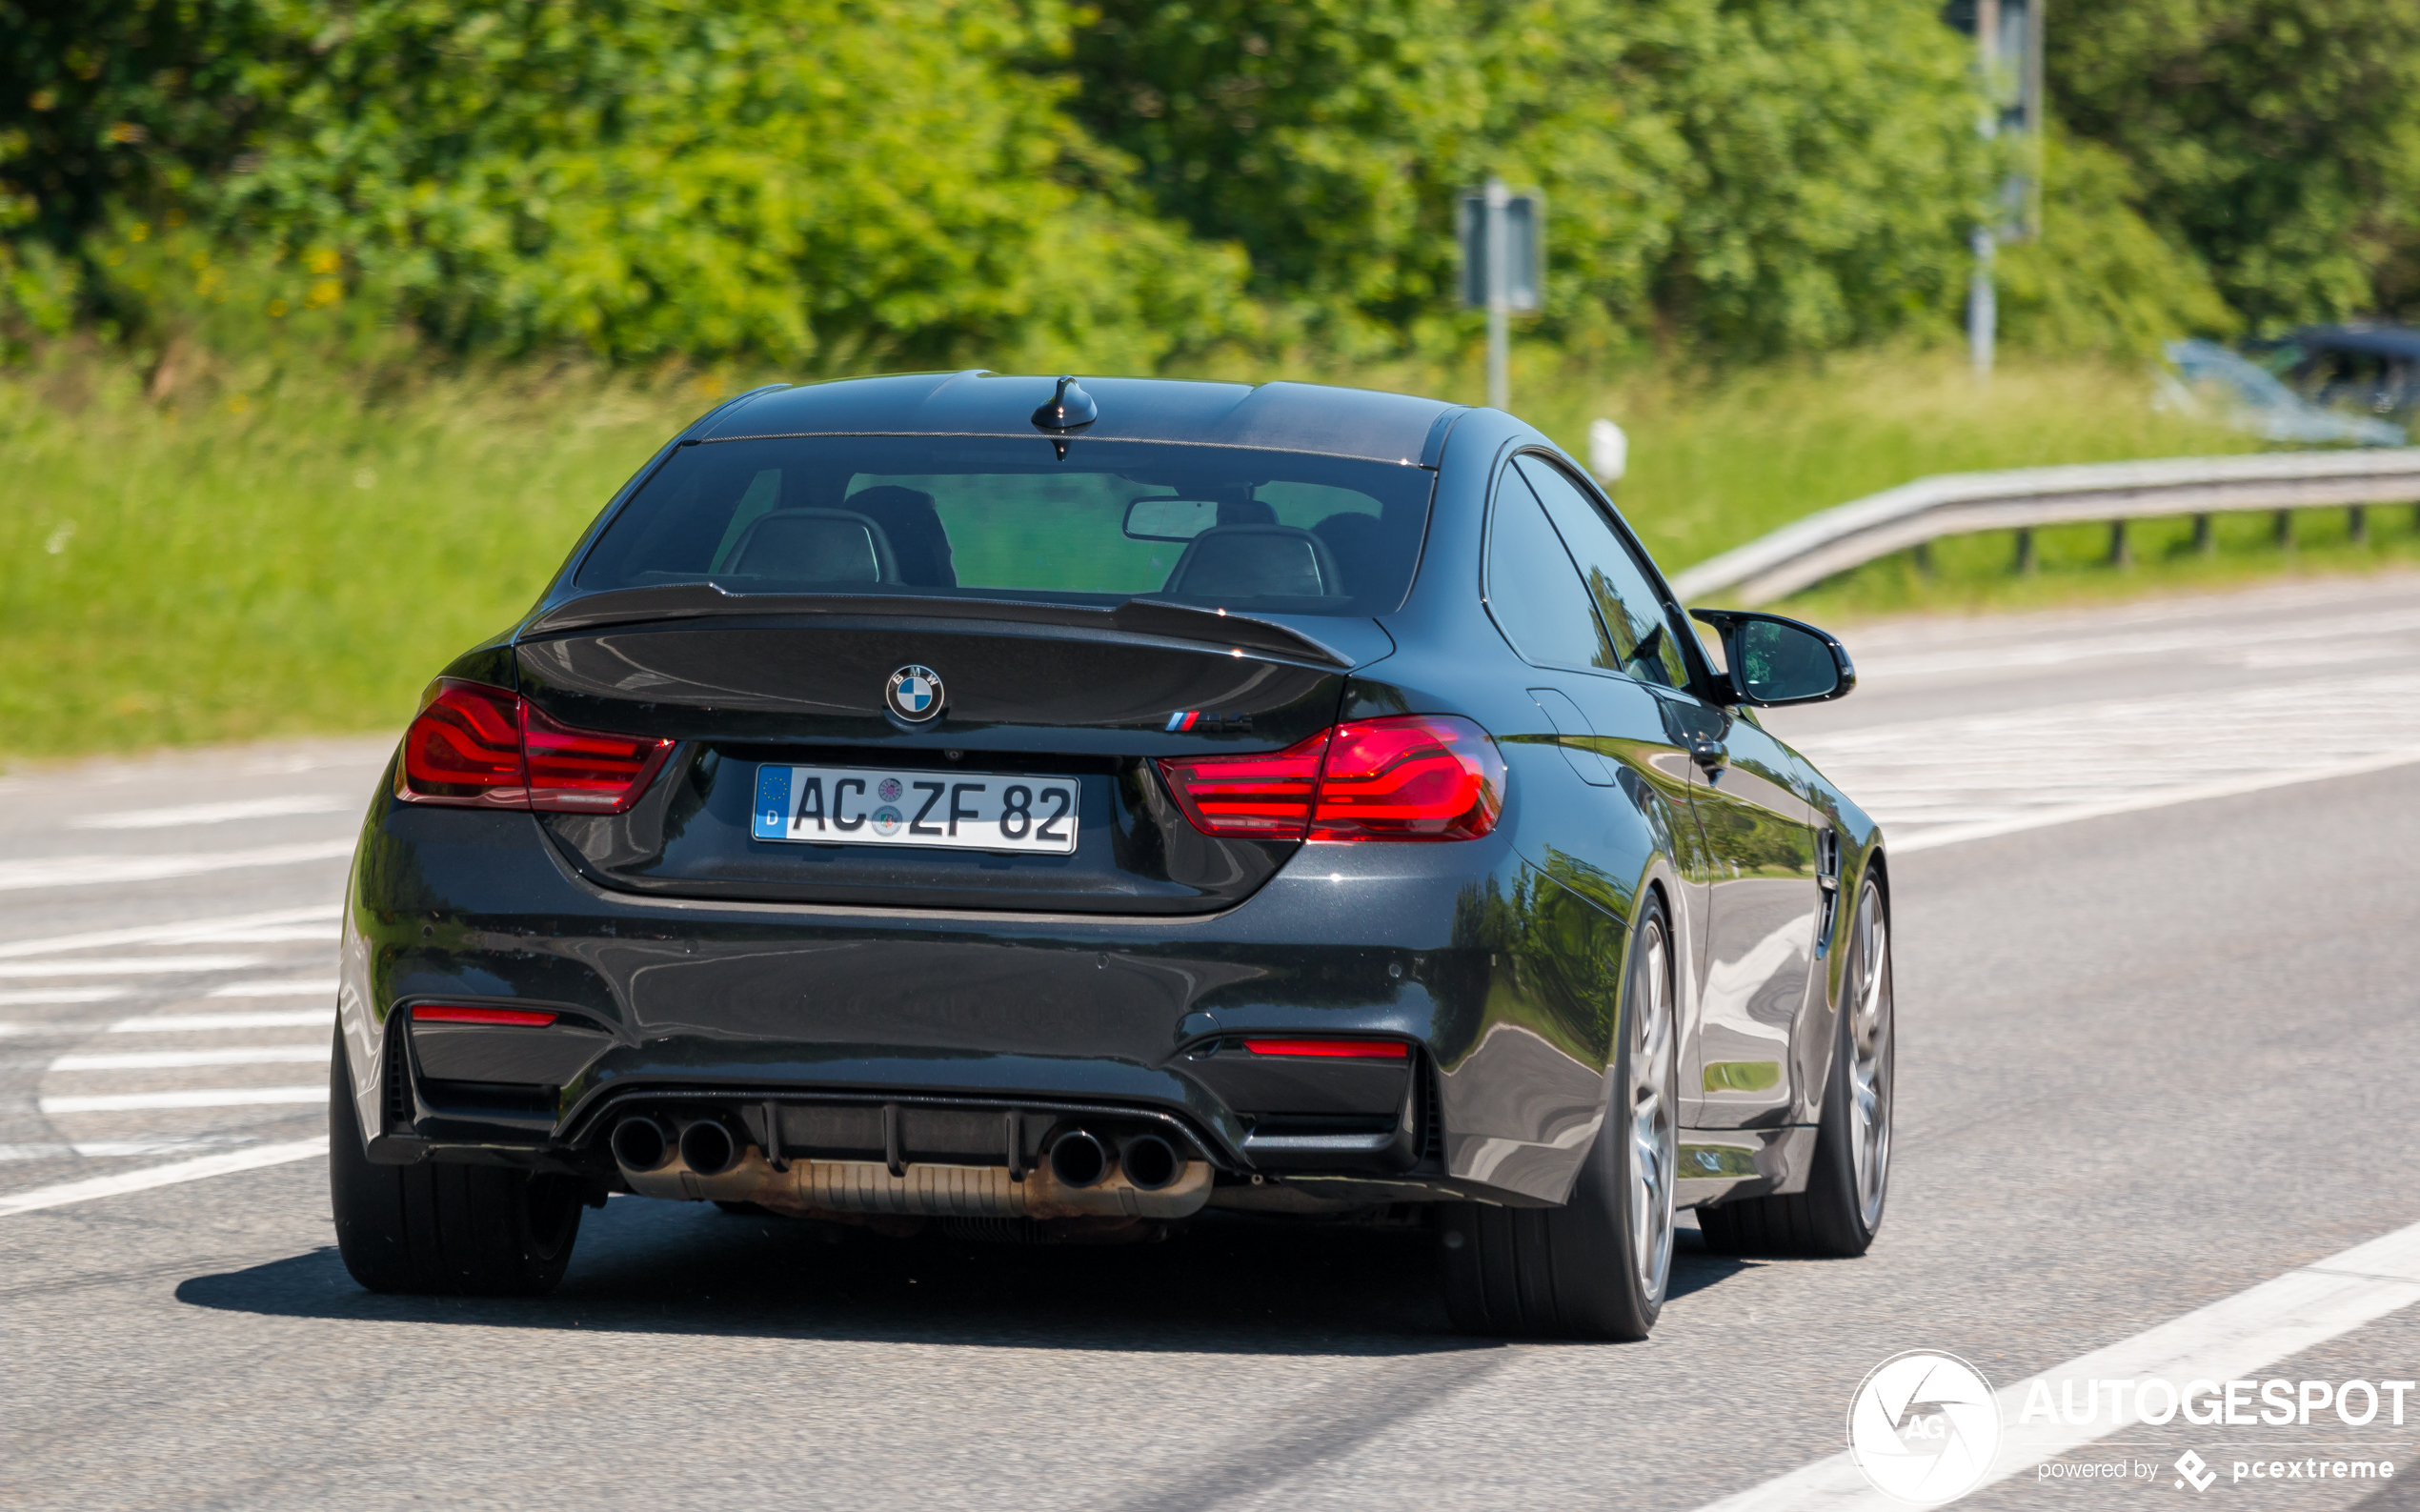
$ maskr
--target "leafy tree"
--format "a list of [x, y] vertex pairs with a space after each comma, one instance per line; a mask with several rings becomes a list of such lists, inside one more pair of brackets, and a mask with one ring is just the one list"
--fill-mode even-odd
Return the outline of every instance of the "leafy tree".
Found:
[[2420, 7], [2404, 0], [2128, 0], [2120, 5], [2065, 7], [2053, 12], [2048, 61], [2053, 105], [2075, 134], [2116, 152], [2139, 187], [2144, 218], [2159, 234], [2206, 262], [2222, 295], [2249, 321], [2264, 329], [2368, 312], [2420, 314]]
[[[1959, 280], [1959, 229], [1971, 221], [1980, 163], [1963, 52], [1922, 0], [1107, 0], [1075, 43], [1079, 113], [1099, 137], [1133, 155], [1159, 208], [1203, 235], [1238, 241], [1251, 256], [1256, 292], [1310, 306], [1306, 317], [1347, 350], [1431, 325], [1454, 297], [1454, 196], [1491, 171], [1547, 191], [1557, 320], [1565, 331], [1604, 321], [1747, 352], [1837, 345], [1940, 308]], [[1465, 320], [1432, 331], [1435, 340], [1465, 337]]]
[[[509, 353], [574, 342], [614, 358], [736, 353], [817, 366], [943, 363], [1021, 350], [1085, 353], [1095, 364], [1150, 368], [1186, 340], [1218, 336], [1239, 318], [1236, 258], [1074, 180], [1116, 183], [1123, 174], [1058, 108], [1064, 85], [1039, 62], [1064, 51], [1064, 16], [984, 0], [896, 0], [878, 9], [848, 0], [742, 0], [707, 9], [659, 0], [363, 0], [336, 9], [304, 0], [211, 0], [180, 32], [155, 30], [168, 6], [115, 0], [126, 9], [62, 52], [101, 60], [88, 96], [50, 103], [68, 140], [90, 138], [116, 114], [138, 156], [76, 159], [31, 183], [32, 219], [52, 246], [73, 247], [114, 199], [170, 200], [188, 207], [222, 235], [326, 268], [313, 297], [371, 297], [454, 349]], [[232, 53], [244, 66], [145, 72], [158, 58]]]

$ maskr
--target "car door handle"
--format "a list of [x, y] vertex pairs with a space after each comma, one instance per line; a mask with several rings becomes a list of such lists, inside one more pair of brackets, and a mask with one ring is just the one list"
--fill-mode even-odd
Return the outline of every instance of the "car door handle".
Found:
[[1688, 751], [1693, 761], [1704, 771], [1710, 775], [1725, 766], [1728, 760], [1727, 748], [1720, 741], [1704, 736], [1692, 736], [1688, 741]]

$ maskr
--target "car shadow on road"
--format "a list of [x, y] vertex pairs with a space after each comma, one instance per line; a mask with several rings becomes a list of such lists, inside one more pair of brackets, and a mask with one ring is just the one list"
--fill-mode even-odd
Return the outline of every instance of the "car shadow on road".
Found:
[[[838, 1339], [988, 1346], [1260, 1354], [1383, 1356], [1491, 1348], [1494, 1341], [1453, 1334], [1439, 1294], [1433, 1235], [1423, 1231], [1296, 1229], [1247, 1223], [1200, 1224], [1162, 1243], [1128, 1246], [1022, 1246], [926, 1239], [893, 1240], [764, 1216], [725, 1214], [710, 1206], [618, 1200], [589, 1216], [562, 1286], [543, 1300], [381, 1297], [359, 1288], [332, 1246], [228, 1273], [192, 1277], [176, 1287], [177, 1300], [206, 1309], [271, 1316], [700, 1335]], [[1693, 1229], [1682, 1231], [1671, 1288], [1676, 1298], [1720, 1282], [1745, 1263], [1706, 1253]]]

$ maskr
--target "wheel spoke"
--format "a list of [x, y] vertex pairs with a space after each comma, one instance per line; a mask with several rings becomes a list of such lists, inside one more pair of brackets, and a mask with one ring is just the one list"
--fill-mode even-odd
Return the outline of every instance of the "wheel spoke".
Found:
[[1852, 965], [1847, 1022], [1849, 1091], [1848, 1119], [1853, 1178], [1862, 1219], [1870, 1225], [1878, 1220], [1886, 1180], [1890, 1132], [1889, 1074], [1891, 1021], [1888, 925], [1881, 910], [1879, 891], [1869, 882], [1861, 894], [1853, 939], [1857, 947]]
[[1630, 1232], [1633, 1263], [1645, 1297], [1659, 1304], [1668, 1280], [1674, 1216], [1677, 1132], [1673, 1096], [1677, 1035], [1672, 1020], [1669, 958], [1662, 930], [1651, 923], [1643, 935], [1637, 954], [1639, 976], [1633, 979], [1630, 994], [1628, 1113]]

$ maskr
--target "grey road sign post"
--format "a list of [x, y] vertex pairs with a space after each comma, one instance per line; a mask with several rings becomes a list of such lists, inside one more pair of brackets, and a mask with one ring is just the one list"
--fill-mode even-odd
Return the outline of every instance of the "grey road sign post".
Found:
[[1535, 312], [1543, 303], [1543, 196], [1534, 192], [1514, 194], [1498, 179], [1490, 178], [1482, 189], [1462, 194], [1457, 225], [1462, 263], [1462, 298], [1464, 308], [1483, 308], [1488, 313], [1487, 403], [1501, 410], [1508, 407], [1508, 319], [1511, 312]]
[[1967, 322], [1971, 359], [1978, 375], [1988, 375], [1994, 364], [1996, 338], [1996, 292], [1993, 263], [1999, 243], [2028, 238], [2037, 232], [2040, 219], [2044, 26], [2048, 0], [1949, 0], [1941, 12], [1946, 23], [1977, 39], [1977, 76], [1984, 97], [1979, 128], [1987, 143], [2008, 134], [2024, 142], [2029, 161], [2025, 169], [2010, 173], [2000, 186], [1998, 212], [1972, 232], [1973, 269], [1970, 279]]

